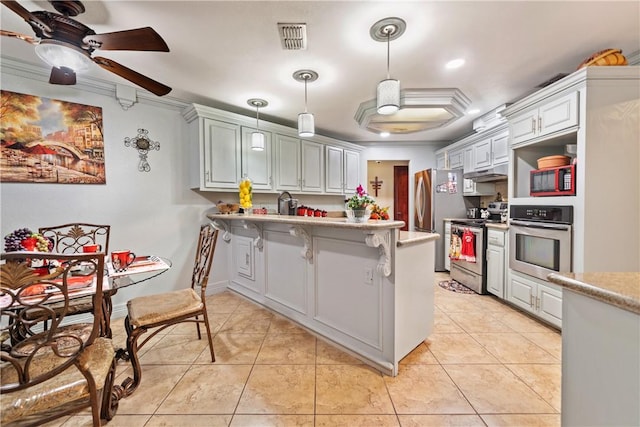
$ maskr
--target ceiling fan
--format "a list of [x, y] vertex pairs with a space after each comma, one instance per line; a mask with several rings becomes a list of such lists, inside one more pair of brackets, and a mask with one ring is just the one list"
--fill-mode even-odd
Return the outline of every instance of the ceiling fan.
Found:
[[96, 50], [117, 50], [170, 52], [168, 46], [159, 34], [149, 27], [98, 34], [90, 28], [71, 18], [85, 12], [84, 5], [79, 1], [49, 1], [59, 14], [47, 11], [29, 11], [14, 0], [0, 0], [3, 4], [22, 18], [33, 28], [36, 38], [11, 31], [0, 30], [0, 35], [20, 39], [36, 46], [36, 54], [52, 67], [49, 84], [74, 85], [76, 81], [76, 72], [86, 70], [92, 62], [109, 71], [159, 96], [163, 96], [170, 92], [171, 88], [107, 58], [91, 55]]

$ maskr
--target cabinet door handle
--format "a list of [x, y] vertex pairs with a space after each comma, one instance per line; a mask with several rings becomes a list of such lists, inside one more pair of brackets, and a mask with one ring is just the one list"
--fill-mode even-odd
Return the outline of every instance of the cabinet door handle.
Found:
[[205, 180], [206, 182], [210, 182], [210, 177], [209, 179], [210, 172], [207, 170], [205, 174]]
[[530, 306], [533, 307], [534, 307], [534, 298], [535, 298], [533, 294], [530, 294]]
[[538, 132], [541, 132], [542, 128], [542, 117], [538, 117]]
[[246, 265], [249, 265], [250, 257], [249, 253], [246, 253], [245, 255], [245, 259]]
[[532, 122], [531, 131], [533, 133], [535, 133], [536, 127], [536, 118], [532, 118]]

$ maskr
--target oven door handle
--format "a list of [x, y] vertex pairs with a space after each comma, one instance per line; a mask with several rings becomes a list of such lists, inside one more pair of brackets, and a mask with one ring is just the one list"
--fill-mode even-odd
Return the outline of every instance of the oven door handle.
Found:
[[530, 228], [547, 229], [567, 231], [571, 230], [571, 225], [563, 224], [548, 223], [534, 222], [515, 220], [510, 220], [510, 225], [526, 227]]

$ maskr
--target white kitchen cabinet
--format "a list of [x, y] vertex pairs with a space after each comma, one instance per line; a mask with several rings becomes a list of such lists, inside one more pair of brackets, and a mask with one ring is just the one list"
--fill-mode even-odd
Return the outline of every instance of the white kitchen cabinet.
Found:
[[203, 165], [204, 169], [203, 184], [207, 188], [237, 188], [239, 179], [241, 178], [241, 143], [240, 126], [234, 124], [208, 119], [204, 119], [203, 124], [204, 128], [203, 151]]
[[487, 249], [486, 253], [487, 271], [487, 291], [501, 298], [504, 298], [507, 259], [508, 250], [507, 245], [506, 230], [500, 230], [489, 228], [487, 232]]
[[326, 193], [337, 193], [342, 194], [344, 191], [344, 174], [345, 170], [344, 165], [344, 151], [342, 148], [331, 146], [325, 146], [326, 171], [325, 174], [326, 178], [325, 189]]
[[473, 164], [475, 170], [481, 170], [486, 169], [492, 166], [492, 143], [490, 138], [477, 142], [473, 146]]
[[324, 189], [324, 145], [306, 140], [302, 140], [302, 162], [301, 166], [302, 178], [301, 188], [303, 192], [313, 192], [322, 193]]
[[464, 173], [472, 172], [474, 171], [473, 152], [473, 147], [472, 145], [464, 148], [463, 159], [463, 169]]
[[507, 288], [507, 300], [517, 306], [533, 314], [543, 320], [559, 328], [562, 326], [562, 292], [561, 288], [549, 282], [545, 282], [538, 279], [511, 271]]
[[561, 97], [545, 103], [534, 109], [513, 117], [509, 120], [511, 132], [511, 143], [516, 144], [547, 135], [578, 125], [578, 92], [574, 91]]
[[451, 239], [451, 221], [445, 219], [444, 224], [444, 236], [442, 244], [444, 245], [444, 267], [446, 271], [450, 271], [450, 264], [449, 251]]
[[265, 138], [265, 147], [263, 151], [251, 150], [251, 135], [256, 129], [242, 126], [241, 131], [242, 138], [241, 165], [241, 175], [246, 175], [251, 179], [253, 190], [265, 190], [270, 191], [274, 189], [274, 184], [272, 174], [272, 152], [271, 133], [262, 131]]
[[459, 148], [461, 149], [456, 149], [451, 151], [451, 153], [449, 153], [449, 169], [462, 169], [464, 166], [464, 148]]
[[436, 154], [436, 169], [441, 169], [439, 170], [447, 169], [446, 158], [446, 154], [444, 152]]
[[276, 189], [279, 191], [300, 191], [301, 187], [301, 144], [299, 139], [283, 135], [275, 134], [275, 141]]
[[509, 135], [508, 131], [495, 136], [492, 140], [492, 162], [493, 166], [508, 163], [509, 159]]
[[344, 149], [344, 193], [347, 194], [355, 193], [357, 188], [361, 184], [360, 169], [360, 152]]

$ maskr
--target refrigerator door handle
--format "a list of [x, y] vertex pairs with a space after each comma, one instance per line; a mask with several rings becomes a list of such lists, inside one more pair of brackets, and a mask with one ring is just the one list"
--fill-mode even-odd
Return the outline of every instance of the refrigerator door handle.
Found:
[[425, 186], [424, 181], [422, 175], [418, 179], [418, 183], [417, 185], [415, 201], [416, 207], [416, 213], [418, 218], [418, 222], [417, 227], [420, 228], [424, 228], [424, 214], [425, 208], [424, 204], [425, 198]]

